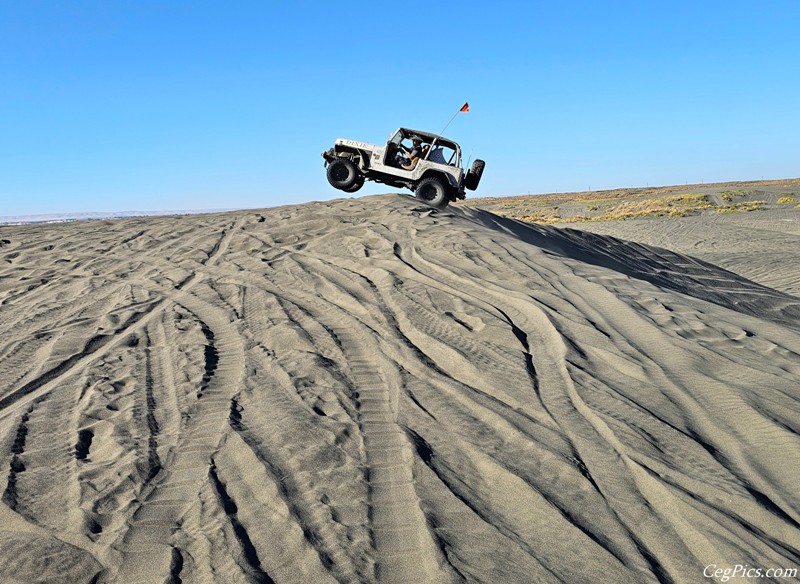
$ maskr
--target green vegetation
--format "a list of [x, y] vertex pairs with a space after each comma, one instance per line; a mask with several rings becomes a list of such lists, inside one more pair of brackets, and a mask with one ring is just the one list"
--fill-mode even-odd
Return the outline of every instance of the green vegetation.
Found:
[[[777, 201], [778, 203], [783, 204], [800, 203], [800, 199], [795, 198], [791, 196], [781, 196]], [[790, 195], [787, 193], [785, 193], [785, 195]]]

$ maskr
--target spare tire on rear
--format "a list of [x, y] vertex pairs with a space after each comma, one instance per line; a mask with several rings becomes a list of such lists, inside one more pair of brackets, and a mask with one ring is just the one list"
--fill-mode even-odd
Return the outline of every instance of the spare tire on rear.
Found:
[[327, 174], [328, 183], [335, 188], [346, 191], [354, 186], [359, 178], [360, 174], [355, 165], [352, 161], [346, 158], [337, 158], [328, 163]]
[[473, 163], [470, 169], [464, 179], [464, 188], [475, 191], [478, 186], [485, 166], [485, 162], [477, 158]]

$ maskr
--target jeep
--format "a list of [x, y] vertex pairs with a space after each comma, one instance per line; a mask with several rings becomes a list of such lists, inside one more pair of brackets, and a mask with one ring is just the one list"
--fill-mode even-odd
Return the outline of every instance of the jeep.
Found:
[[[389, 139], [385, 145], [376, 145], [348, 139], [337, 139], [333, 148], [323, 152], [328, 182], [335, 188], [351, 194], [358, 191], [366, 180], [412, 190], [417, 198], [432, 206], [442, 209], [451, 201], [466, 198], [465, 189], [476, 191], [485, 166], [484, 160], [475, 160], [468, 171], [462, 170], [461, 149], [456, 142], [434, 134], [400, 127]], [[410, 152], [412, 137], [419, 137], [422, 143], [422, 155], [409, 163], [406, 153]]]

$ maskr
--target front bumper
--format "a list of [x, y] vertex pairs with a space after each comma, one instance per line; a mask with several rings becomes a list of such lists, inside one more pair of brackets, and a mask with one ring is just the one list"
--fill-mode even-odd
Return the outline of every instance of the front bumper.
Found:
[[325, 166], [335, 158], [334, 148], [330, 148], [330, 149], [325, 151], [321, 153], [321, 155], [325, 160]]

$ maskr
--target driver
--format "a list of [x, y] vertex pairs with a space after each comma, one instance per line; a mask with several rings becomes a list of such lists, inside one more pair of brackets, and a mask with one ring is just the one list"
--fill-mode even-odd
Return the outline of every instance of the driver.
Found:
[[401, 168], [408, 170], [413, 170], [418, 162], [418, 160], [426, 154], [428, 146], [422, 146], [422, 138], [416, 134], [411, 137], [412, 143], [412, 148], [408, 151], [407, 158], [407, 162], [401, 163]]

